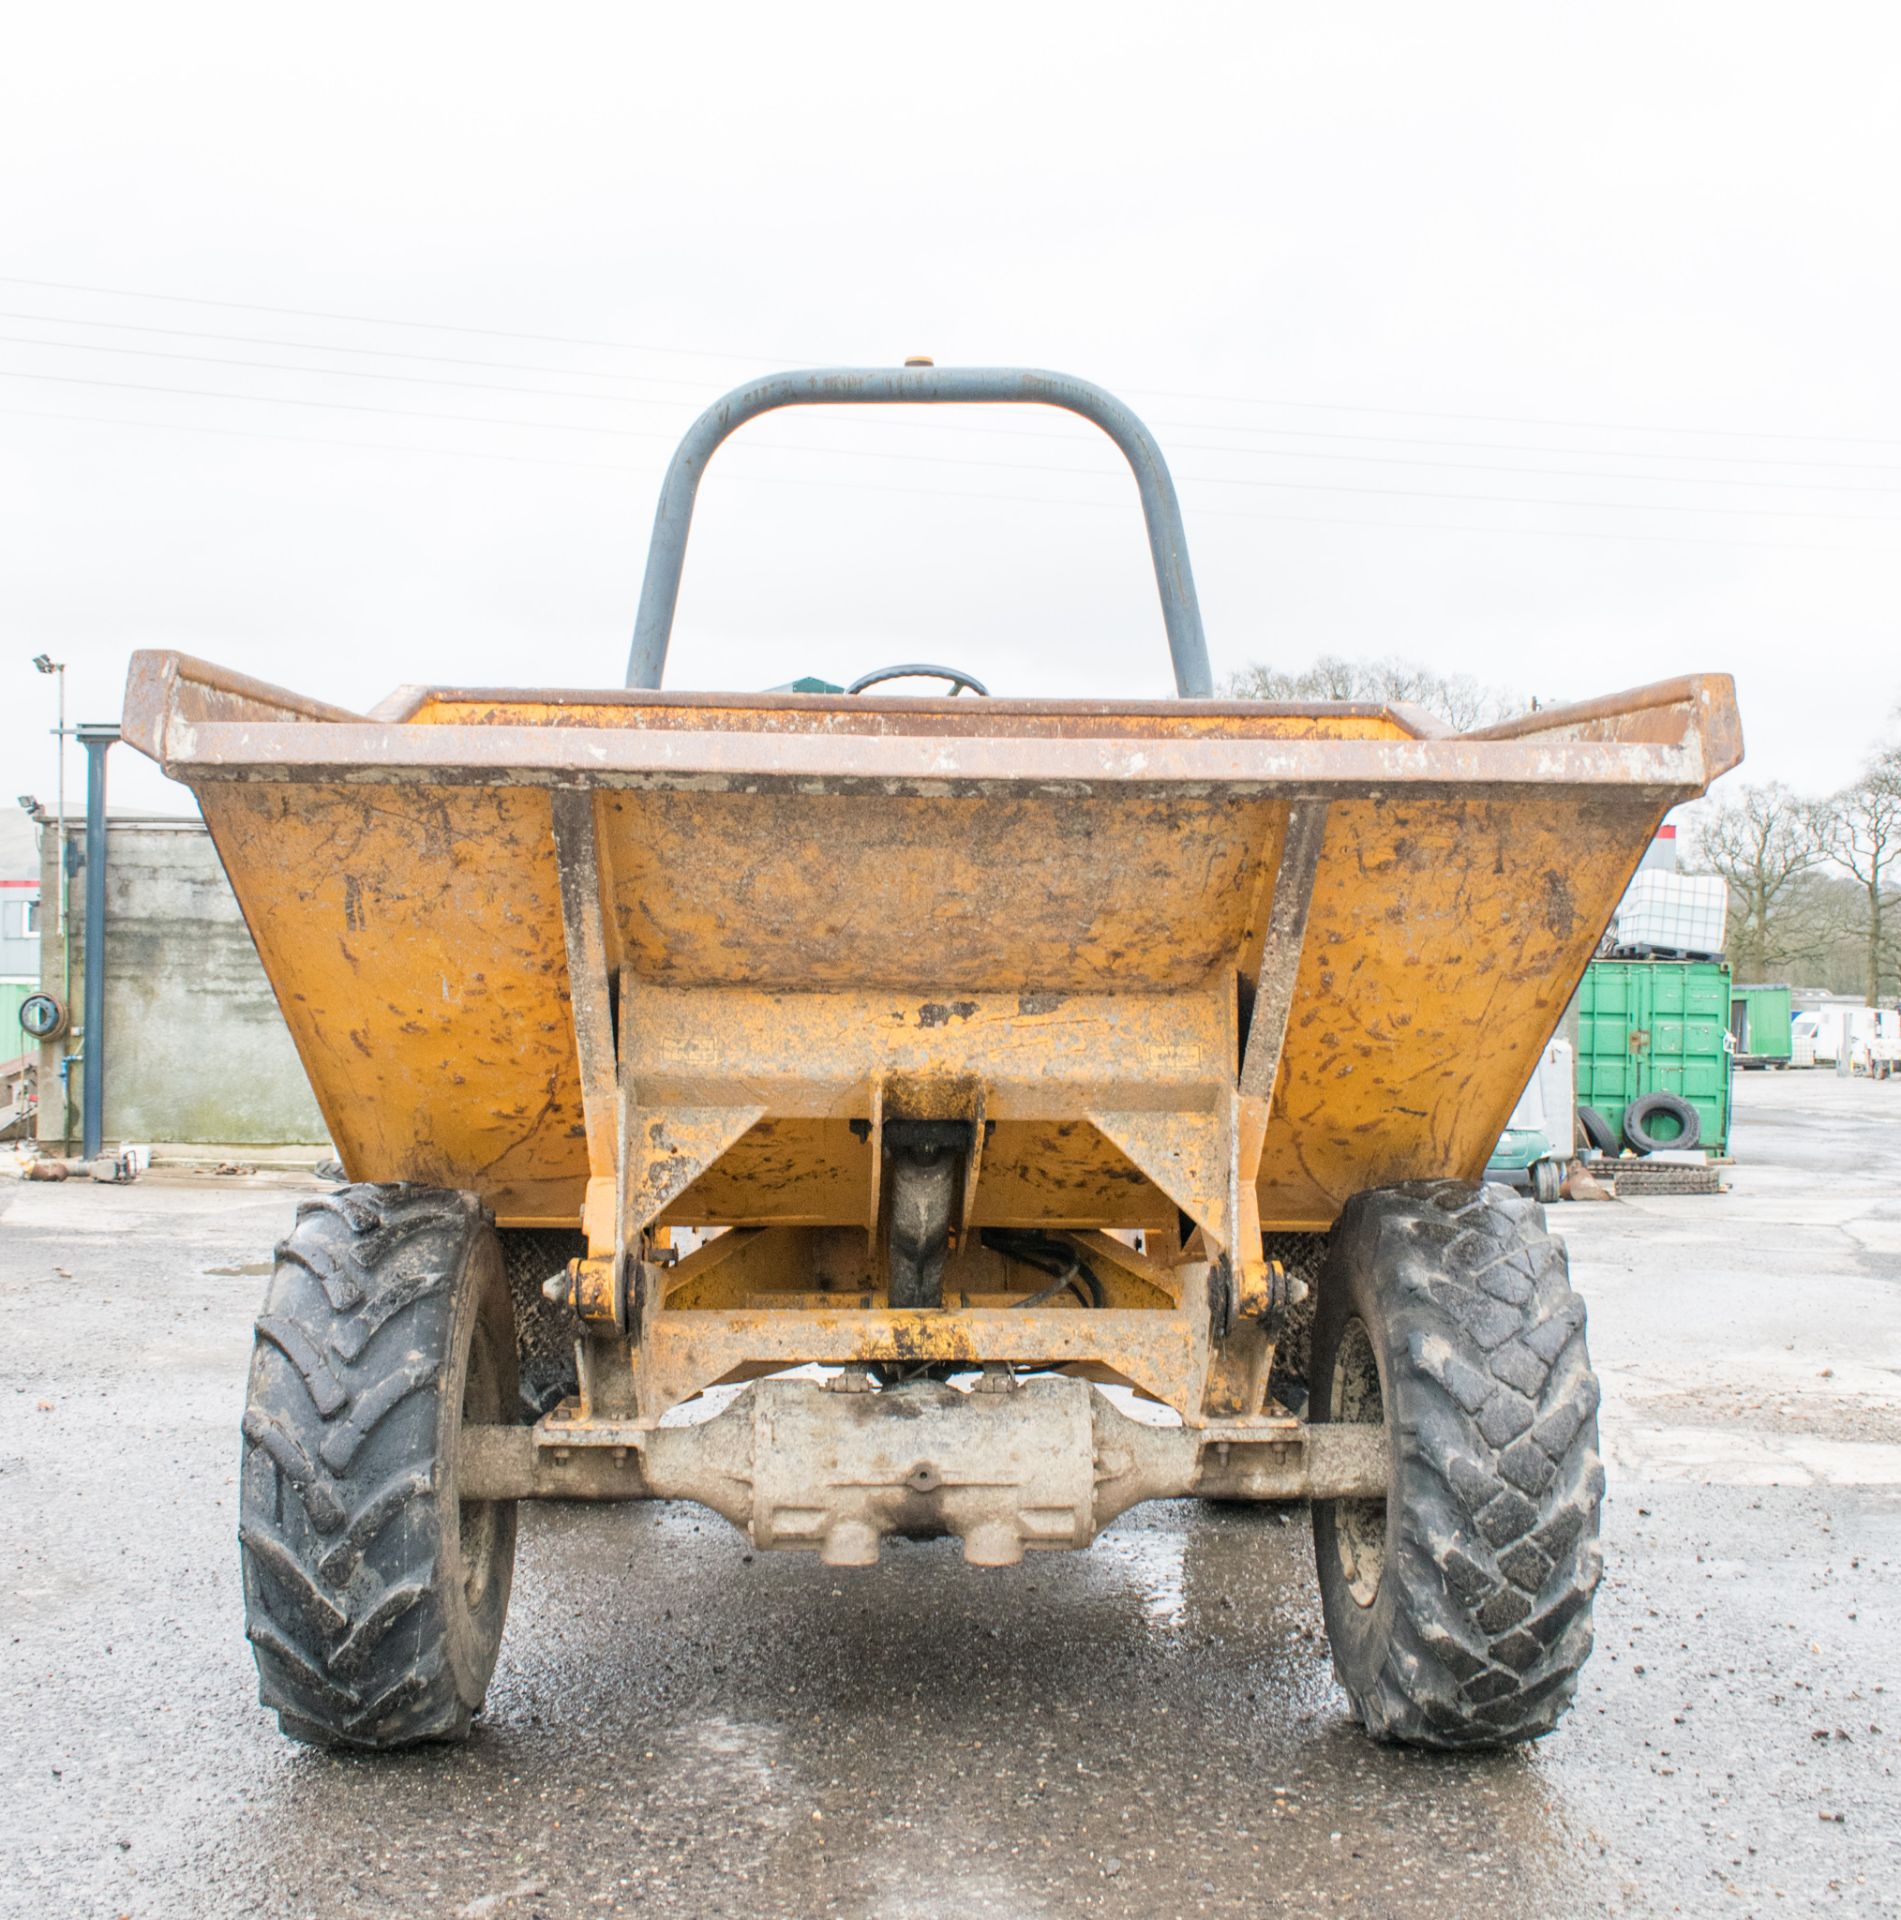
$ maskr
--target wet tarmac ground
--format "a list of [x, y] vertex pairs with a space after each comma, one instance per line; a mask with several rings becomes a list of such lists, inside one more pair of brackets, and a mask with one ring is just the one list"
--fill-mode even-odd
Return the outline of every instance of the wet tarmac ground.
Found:
[[1901, 1088], [1792, 1074], [1741, 1076], [1733, 1193], [1552, 1209], [1591, 1309], [1611, 1477], [1597, 1650], [1566, 1725], [1530, 1751], [1455, 1759], [1376, 1748], [1351, 1723], [1326, 1659], [1304, 1512], [1169, 1504], [1137, 1510], [1086, 1554], [1040, 1556], [1004, 1573], [967, 1570], [954, 1543], [891, 1544], [878, 1571], [840, 1574], [803, 1555], [757, 1555], [719, 1520], [690, 1508], [525, 1509], [515, 1599], [486, 1714], [466, 1748], [344, 1759], [287, 1744], [258, 1706], [242, 1629], [235, 1543], [237, 1420], [261, 1269], [298, 1196], [292, 1184], [153, 1177], [131, 1188], [0, 1184], [0, 1915], [420, 1915], [517, 1920], [595, 1915], [1000, 1915], [1901, 1913]]

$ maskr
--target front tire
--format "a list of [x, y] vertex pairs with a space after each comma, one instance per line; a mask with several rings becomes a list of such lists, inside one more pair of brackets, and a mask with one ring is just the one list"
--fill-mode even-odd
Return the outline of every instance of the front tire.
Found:
[[512, 1577], [516, 1527], [514, 1503], [459, 1501], [455, 1469], [462, 1425], [506, 1423], [517, 1418], [517, 1365], [512, 1312], [498, 1235], [475, 1196], [402, 1184], [348, 1186], [302, 1205], [278, 1258], [257, 1331], [244, 1424], [240, 1533], [248, 1637], [256, 1653], [262, 1704], [277, 1711], [285, 1734], [316, 1745], [386, 1748], [465, 1737], [495, 1665]]
[[1390, 1483], [1384, 1499], [1315, 1503], [1314, 1528], [1320, 1586], [1336, 1674], [1358, 1717], [1377, 1739], [1438, 1748], [1490, 1748], [1548, 1733], [1567, 1708], [1592, 1641], [1591, 1605], [1601, 1566], [1597, 1537], [1603, 1478], [1597, 1447], [1598, 1387], [1586, 1354], [1584, 1305], [1569, 1285], [1565, 1249], [1544, 1232], [1539, 1208], [1507, 1188], [1437, 1180], [1369, 1192], [1350, 1200], [1333, 1237], [1318, 1299], [1311, 1375], [1313, 1420], [1385, 1421], [1391, 1437]]

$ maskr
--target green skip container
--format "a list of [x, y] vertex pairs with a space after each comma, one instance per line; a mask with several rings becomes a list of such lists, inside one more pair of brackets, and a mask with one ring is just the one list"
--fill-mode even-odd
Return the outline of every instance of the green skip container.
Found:
[[1594, 1108], [1621, 1136], [1625, 1107], [1641, 1095], [1656, 1092], [1675, 1094], [1695, 1108], [1701, 1122], [1700, 1147], [1715, 1154], [1727, 1153], [1730, 1110], [1730, 1054], [1731, 974], [1727, 964], [1709, 961], [1598, 961], [1587, 967], [1578, 999], [1577, 1103]]

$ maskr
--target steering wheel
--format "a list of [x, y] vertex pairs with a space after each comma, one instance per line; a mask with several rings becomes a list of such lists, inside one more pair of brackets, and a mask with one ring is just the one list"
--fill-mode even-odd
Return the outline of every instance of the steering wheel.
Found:
[[862, 676], [845, 689], [848, 695], [857, 695], [879, 683], [903, 677], [941, 678], [952, 683], [952, 698], [967, 687], [980, 696], [988, 697], [988, 689], [979, 680], [963, 671], [942, 666], [919, 663], [907, 663], [875, 670]]

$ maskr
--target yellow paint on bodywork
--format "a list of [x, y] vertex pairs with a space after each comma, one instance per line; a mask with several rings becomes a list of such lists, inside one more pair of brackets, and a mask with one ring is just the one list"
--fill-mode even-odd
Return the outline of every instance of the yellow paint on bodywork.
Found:
[[228, 782], [204, 787], [200, 802], [338, 1150], [354, 1178], [414, 1180], [475, 1190], [501, 1218], [576, 1225], [588, 1169], [546, 793], [527, 788], [288, 787]]
[[[685, 993], [704, 1060], [750, 1061], [720, 1098], [765, 1109], [735, 1148], [664, 1209], [674, 1223], [863, 1218], [862, 1149], [844, 1129], [864, 1099], [759, 1088], [773, 1057], [812, 1059], [783, 1018], [791, 995], [940, 1043], [906, 1058], [922, 1074], [963, 1072], [1000, 992], [1031, 1064], [1094, 1045], [1105, 1083], [1154, 1087], [1168, 1072], [1142, 1017], [1159, 1002], [1231, 993], [1257, 958], [1287, 807], [1278, 799], [1123, 786], [1083, 793], [1029, 786], [1003, 797], [682, 790], [602, 791], [598, 801], [609, 963], [621, 970], [623, 1032], [642, 1033], [645, 1002]], [[198, 782], [202, 804], [346, 1165], [362, 1175], [472, 1186], [506, 1220], [568, 1224], [578, 1219], [587, 1168], [546, 792], [510, 783], [378, 785], [248, 779]], [[1477, 1172], [1671, 792], [1660, 787], [1424, 785], [1335, 797], [1258, 1177], [1265, 1226], [1325, 1226], [1351, 1191], [1392, 1179]], [[1150, 1224], [1169, 1209], [1083, 1114], [1116, 1105], [1065, 1068], [1072, 1105], [1031, 1114], [996, 1096], [976, 1218], [983, 1223]], [[443, 697], [420, 706], [412, 724], [699, 725], [812, 725], [805, 713]], [[1327, 734], [1326, 720], [1177, 710], [1138, 723], [1159, 733]], [[1024, 734], [1140, 730], [1125, 717], [1017, 716]], [[1406, 738], [1396, 722], [1347, 715], [1334, 736]], [[908, 1014], [853, 999], [876, 988], [910, 996]], [[1102, 996], [1085, 1009], [1048, 1013], [1075, 994]], [[1635, 730], [1667, 731], [1650, 708]], [[986, 718], [965, 702], [960, 730]]]
[[1506, 796], [1409, 792], [1335, 801], [1319, 868], [1278, 1083], [1262, 1152], [1257, 1192], [1265, 1227], [1328, 1227], [1352, 1192], [1404, 1179], [1479, 1176], [1664, 810], [1653, 794], [1582, 796], [1563, 790], [1525, 789]]
[[[1257, 1410], [1272, 1339], [1244, 1314], [1265, 1304], [1259, 1230], [1326, 1228], [1353, 1192], [1406, 1178], [1477, 1175], [1659, 819], [1741, 755], [1730, 683], [1709, 675], [1453, 737], [1399, 709], [413, 691], [357, 717], [170, 654], [139, 654], [127, 692], [125, 736], [193, 785], [351, 1178], [412, 1180], [475, 1191], [505, 1224], [575, 1226], [584, 1206], [594, 1262], [639, 1254], [641, 1276], [662, 1273], [648, 1226], [767, 1230], [679, 1273], [703, 1301], [643, 1279], [634, 1357], [643, 1418], [713, 1381], [801, 1360], [1009, 1360], [1113, 1372], [1196, 1417]], [[881, 1130], [942, 1118], [969, 1121], [946, 1287], [971, 1306], [895, 1313], [880, 1304]], [[998, 1269], [983, 1231], [1144, 1229], [1161, 1286], [1097, 1246], [1117, 1278], [1100, 1311], [987, 1304], [1043, 1290], [1032, 1270]], [[580, 1057], [594, 1113], [592, 1183]], [[558, 886], [557, 821], [574, 884]], [[815, 1305], [835, 1279], [853, 1304]]]
[[1088, 796], [1057, 793], [939, 799], [791, 793], [615, 793], [602, 804], [602, 830], [620, 958], [641, 979], [670, 987], [893, 988], [947, 1004], [970, 990], [1160, 990], [1197, 986], [1233, 961], [1246, 936], [1263, 877], [1259, 855], [1280, 807], [1268, 799], [1187, 798], [1136, 791]]

